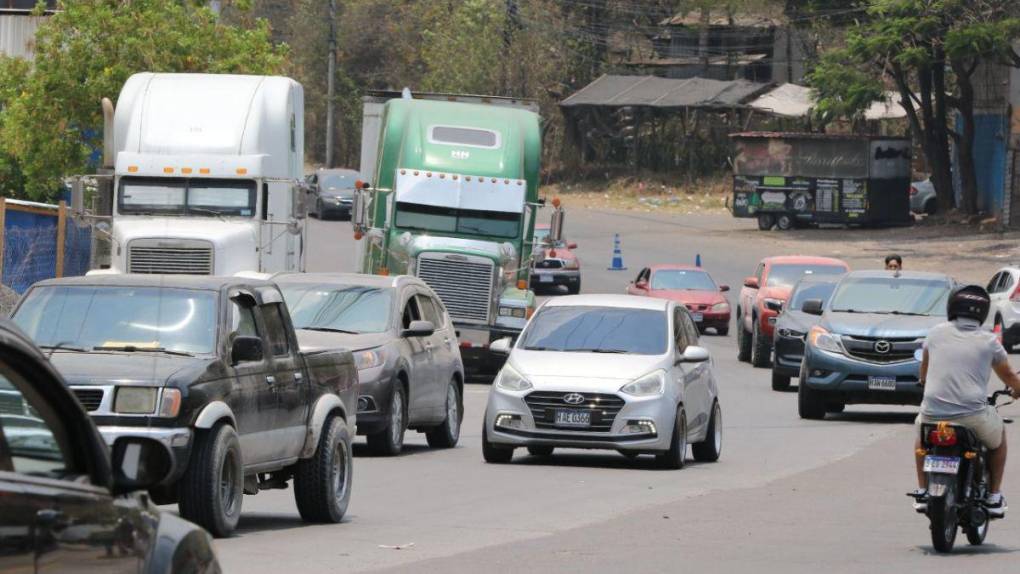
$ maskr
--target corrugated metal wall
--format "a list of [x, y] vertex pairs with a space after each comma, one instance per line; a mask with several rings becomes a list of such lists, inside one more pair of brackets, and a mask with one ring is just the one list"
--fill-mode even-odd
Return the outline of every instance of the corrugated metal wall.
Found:
[[32, 16], [21, 14], [0, 14], [0, 53], [10, 56], [32, 59], [36, 32], [45, 17], [41, 16]]

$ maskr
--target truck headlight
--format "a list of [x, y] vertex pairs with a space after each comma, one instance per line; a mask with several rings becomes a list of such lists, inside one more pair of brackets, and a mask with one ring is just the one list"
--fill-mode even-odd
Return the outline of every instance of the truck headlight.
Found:
[[814, 326], [810, 331], [808, 335], [808, 343], [813, 346], [821, 350], [833, 353], [841, 354], [845, 354], [843, 347], [838, 336], [831, 333], [825, 329], [819, 326]]
[[114, 408], [115, 412], [121, 414], [151, 414], [155, 413], [158, 394], [160, 389], [152, 387], [125, 387], [117, 387]]
[[369, 350], [365, 350], [354, 352], [354, 358], [357, 370], [361, 371], [377, 367], [383, 364], [385, 357], [383, 351], [380, 349], [373, 349]]
[[513, 391], [524, 391], [533, 388], [533, 384], [508, 365], [506, 365], [500, 372], [496, 380], [496, 386], [502, 389]]
[[499, 315], [504, 317], [525, 318], [527, 317], [527, 310], [525, 307], [505, 306], [499, 306]]
[[167, 418], [175, 418], [179, 413], [182, 400], [182, 395], [180, 389], [164, 388], [161, 393], [160, 402], [157, 416]]
[[766, 309], [776, 312], [781, 312], [783, 305], [783, 301], [779, 299], [773, 298], [764, 298], [763, 302]]
[[566, 261], [564, 265], [564, 269], [569, 270], [579, 270], [580, 266], [579, 260], [575, 259], [571, 259]]
[[713, 312], [726, 312], [730, 311], [730, 305], [726, 302], [715, 303], [711, 308]]
[[782, 337], [803, 339], [805, 337], [805, 333], [791, 329], [783, 328], [778, 330], [778, 334]]
[[641, 377], [630, 383], [622, 387], [620, 391], [629, 395], [641, 397], [659, 395], [663, 394], [665, 385], [665, 371], [659, 370]]

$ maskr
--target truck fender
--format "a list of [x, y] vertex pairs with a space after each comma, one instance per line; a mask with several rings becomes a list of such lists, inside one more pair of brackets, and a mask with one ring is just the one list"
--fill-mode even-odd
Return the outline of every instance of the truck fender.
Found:
[[305, 442], [300, 457], [303, 458], [308, 458], [314, 455], [316, 450], [322, 429], [327, 418], [331, 413], [336, 412], [342, 417], [347, 425], [347, 416], [342, 400], [335, 394], [327, 394], [320, 397], [314, 405], [307, 429]]
[[218, 422], [223, 419], [227, 419], [234, 428], [237, 428], [236, 419], [230, 407], [221, 401], [214, 401], [203, 408], [199, 414], [194, 424], [195, 428], [204, 429], [210, 429]]

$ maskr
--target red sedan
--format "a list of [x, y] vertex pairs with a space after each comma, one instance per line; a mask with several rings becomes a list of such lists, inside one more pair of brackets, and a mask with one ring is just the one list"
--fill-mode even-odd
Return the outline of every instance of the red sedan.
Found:
[[728, 335], [730, 316], [730, 305], [722, 294], [730, 289], [725, 285], [719, 286], [705, 270], [698, 267], [682, 265], [658, 265], [642, 269], [637, 277], [628, 287], [628, 294], [648, 296], [672, 300], [684, 305], [689, 311], [701, 331], [713, 327], [718, 335]]

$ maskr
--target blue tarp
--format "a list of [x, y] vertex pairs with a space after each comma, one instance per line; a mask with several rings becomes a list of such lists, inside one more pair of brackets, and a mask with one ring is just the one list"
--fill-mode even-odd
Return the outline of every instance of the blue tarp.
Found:
[[[57, 237], [58, 216], [22, 211], [8, 206], [5, 215], [3, 267], [2, 283], [21, 294], [35, 282], [54, 277], [56, 273]], [[84, 275], [89, 269], [91, 244], [91, 230], [87, 227], [79, 228], [71, 218], [66, 218], [67, 227], [65, 241], [64, 276]]]
[[[1007, 116], [1003, 114], [975, 114], [975, 125], [974, 160], [978, 192], [978, 211], [994, 214], [1001, 213], [1004, 203], [1004, 197], [1006, 166], [1006, 137], [1009, 127]], [[962, 121], [957, 115], [956, 129], [962, 132]], [[955, 182], [958, 190], [959, 183]]]

